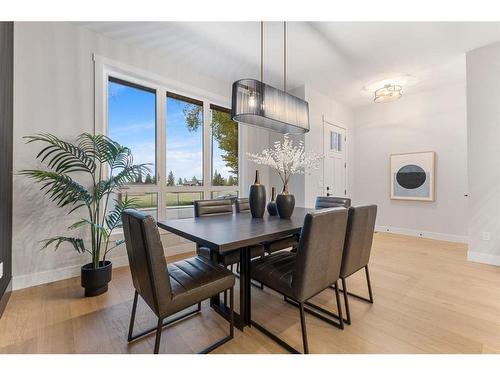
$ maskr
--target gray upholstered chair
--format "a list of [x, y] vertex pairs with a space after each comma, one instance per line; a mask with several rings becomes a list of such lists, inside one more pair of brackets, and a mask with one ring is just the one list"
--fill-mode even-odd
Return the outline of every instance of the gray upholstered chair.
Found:
[[250, 207], [248, 198], [237, 198], [235, 201], [235, 209], [237, 213], [246, 212], [250, 212]]
[[[249, 202], [248, 198], [237, 198], [235, 201], [235, 207], [236, 213], [250, 212]], [[264, 245], [260, 244], [255, 245], [251, 245], [249, 249], [251, 258], [263, 257], [266, 252]], [[255, 286], [263, 290], [263, 285], [261, 284], [259, 285], [251, 283]], [[237, 271], [239, 274], [239, 257], [238, 255], [237, 266]]]
[[[365, 206], [358, 206], [349, 208], [348, 222], [340, 275], [344, 297], [346, 313], [346, 323], [351, 324], [351, 320], [348, 295], [370, 303], [374, 303], [368, 267], [372, 246], [377, 210], [377, 205], [367, 205]], [[346, 278], [355, 273], [364, 268], [367, 284], [369, 299], [352, 293], [347, 290]]]
[[324, 197], [318, 196], [316, 199], [315, 205], [315, 209], [319, 209], [336, 207], [340, 207], [349, 208], [351, 205], [351, 198], [335, 197], [330, 196]]
[[[265, 252], [270, 254], [280, 250], [290, 248], [294, 251], [298, 245], [298, 235], [292, 235], [277, 240], [271, 241], [267, 241], [262, 244], [264, 246]], [[250, 208], [248, 198], [238, 198], [235, 202], [235, 208], [237, 213], [244, 212], [249, 212]]]
[[[228, 199], [215, 199], [213, 200], [198, 200], [194, 201], [194, 216], [196, 217], [233, 214], [233, 204], [232, 200]], [[210, 249], [206, 247], [200, 246], [197, 243], [197, 254], [211, 260], [216, 260], [216, 253]], [[239, 253], [239, 251], [235, 251], [235, 253]]]
[[[159, 351], [162, 328], [201, 311], [201, 301], [228, 290], [230, 294], [230, 324], [229, 335], [200, 352], [207, 353], [233, 338], [234, 323], [233, 318], [233, 289], [235, 281], [234, 275], [227, 269], [205, 258], [199, 256], [167, 265], [158, 229], [153, 218], [135, 210], [123, 210], [122, 219], [126, 245], [135, 292], [128, 336], [128, 342], [156, 331], [156, 339], [154, 349], [156, 355]], [[157, 326], [134, 336], [133, 333], [138, 296], [142, 298], [158, 318]], [[192, 306], [198, 307], [166, 322], [165, 319]]]
[[[331, 197], [329, 196], [325, 197], [317, 196], [315, 203], [315, 208], [316, 210], [328, 208], [343, 207], [348, 209], [351, 205], [351, 198]], [[296, 246], [292, 246], [292, 252], [297, 250]], [[284, 246], [287, 244], [279, 244], [278, 246]], [[298, 241], [299, 236], [296, 236], [296, 241]]]
[[195, 217], [226, 214], [233, 214], [233, 201], [230, 199], [214, 199], [212, 200], [198, 200], [194, 201], [194, 211]]
[[[252, 261], [251, 270], [252, 278], [282, 294], [299, 307], [301, 323], [304, 352], [308, 354], [308, 346], [304, 310], [329, 323], [343, 329], [342, 311], [338, 287], [335, 292], [338, 314], [338, 321], [331, 320], [331, 316], [337, 319], [337, 315], [309, 302], [311, 298], [333, 285], [337, 285], [340, 273], [348, 213], [346, 208], [332, 208], [334, 209], [315, 211], [306, 215], [297, 252], [280, 252]], [[292, 352], [298, 351], [270, 332], [258, 323], [252, 321], [252, 325]]]
[[[231, 214], [233, 213], [233, 201], [230, 199], [224, 199], [220, 200], [198, 200], [194, 202], [195, 217]], [[197, 254], [213, 260], [215, 257], [217, 261], [225, 266], [230, 266], [232, 271], [232, 265], [240, 263], [240, 251], [238, 250], [232, 251], [223, 255], [217, 255], [209, 248], [197, 246]], [[263, 256], [265, 252], [263, 245], [255, 245], [250, 247], [250, 254], [251, 258]]]

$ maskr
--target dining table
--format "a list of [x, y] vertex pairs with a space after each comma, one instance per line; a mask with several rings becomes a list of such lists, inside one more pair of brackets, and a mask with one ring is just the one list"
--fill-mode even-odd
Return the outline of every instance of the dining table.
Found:
[[[313, 210], [309, 208], [296, 207], [290, 219], [282, 219], [278, 216], [271, 216], [266, 212], [263, 218], [253, 218], [250, 212], [246, 212], [179, 219], [172, 219], [162, 220], [157, 223], [160, 228], [213, 250], [214, 262], [218, 254], [222, 254], [236, 250], [240, 251], [239, 300], [239, 314], [234, 313], [235, 325], [241, 330], [251, 325], [251, 261], [249, 247], [269, 241], [277, 240], [290, 235], [300, 233], [306, 214]], [[218, 313], [229, 320], [229, 309], [220, 299], [218, 295], [211, 298], [210, 305]]]

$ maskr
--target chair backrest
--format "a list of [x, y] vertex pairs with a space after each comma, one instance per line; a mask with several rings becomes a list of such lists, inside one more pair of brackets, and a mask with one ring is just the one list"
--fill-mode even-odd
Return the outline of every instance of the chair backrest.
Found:
[[194, 201], [194, 211], [195, 217], [207, 216], [211, 215], [232, 214], [233, 212], [233, 203], [231, 199], [215, 199], [213, 200], [200, 200]]
[[339, 279], [347, 223], [348, 213], [347, 209], [343, 208], [334, 208], [315, 211], [306, 215], [299, 242], [294, 272], [292, 279], [292, 288], [296, 297], [301, 301], [305, 301], [333, 284]]
[[150, 307], [158, 316], [162, 316], [166, 311], [167, 305], [171, 300], [171, 291], [168, 272], [164, 252], [156, 222], [151, 216], [147, 216], [137, 210], [127, 209], [122, 212], [122, 219], [127, 252], [134, 286], [136, 290]]
[[351, 199], [349, 198], [335, 197], [329, 197], [331, 196], [324, 197], [318, 196], [316, 199], [315, 205], [315, 209], [331, 208], [336, 207], [340, 207], [349, 208], [351, 205]]
[[346, 277], [366, 266], [369, 261], [373, 239], [377, 210], [377, 205], [364, 205], [366, 206], [349, 207], [348, 222], [341, 269], [341, 277]]
[[235, 208], [237, 213], [245, 212], [249, 212], [250, 210], [249, 202], [248, 198], [237, 198], [235, 202]]

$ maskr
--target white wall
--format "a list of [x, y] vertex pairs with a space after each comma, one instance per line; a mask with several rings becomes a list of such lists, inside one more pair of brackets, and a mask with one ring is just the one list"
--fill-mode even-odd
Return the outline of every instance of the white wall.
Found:
[[[324, 154], [324, 139], [323, 116], [328, 121], [348, 129], [348, 134], [352, 130], [353, 120], [353, 113], [351, 109], [337, 102], [328, 96], [309, 86], [306, 85], [289, 91], [294, 95], [308, 101], [309, 105], [309, 109], [310, 131], [304, 135], [296, 135], [291, 138], [296, 142], [303, 141], [306, 152], [314, 152], [320, 154]], [[296, 206], [309, 207], [314, 207], [316, 196], [324, 195], [323, 176], [323, 163], [320, 163], [319, 169], [310, 171], [304, 175], [295, 175], [290, 179], [289, 192], [295, 195], [296, 202]], [[348, 190], [352, 183], [353, 169], [350, 162], [354, 148], [352, 144], [348, 144], [348, 151], [347, 160], [349, 164], [347, 180]], [[271, 185], [276, 187], [279, 194], [282, 187], [282, 182], [275, 172], [271, 170], [270, 175]], [[270, 136], [270, 144], [272, 147], [273, 142], [282, 140], [282, 136], [273, 132]]]
[[[450, 61], [451, 66], [458, 66], [464, 73], [457, 82], [450, 82], [431, 90], [407, 95], [397, 102], [382, 104], [371, 103], [355, 110], [355, 121], [354, 140], [356, 151], [354, 159], [354, 204], [365, 204], [374, 203], [378, 205], [377, 225], [379, 230], [388, 230], [406, 234], [462, 242], [467, 242], [467, 197], [467, 157], [466, 100], [465, 91], [465, 56]], [[420, 151], [436, 151], [436, 202], [397, 201], [389, 199], [389, 155], [395, 153], [417, 152]]]
[[[289, 192], [295, 196], [295, 206], [300, 207], [304, 207], [305, 195], [305, 181], [303, 175], [295, 175], [290, 178], [288, 186]], [[271, 188], [276, 187], [276, 194], [280, 194], [283, 189], [283, 183], [275, 170], [269, 170], [269, 187], [267, 190], [268, 200], [271, 196]], [[274, 143], [278, 141], [283, 142], [283, 135], [275, 132], [269, 132], [269, 147], [273, 147]], [[301, 86], [287, 91], [290, 93], [304, 100], [305, 96], [305, 86]], [[294, 143], [304, 142], [304, 134], [298, 135], [290, 135], [290, 139], [292, 139]]]
[[[184, 87], [184, 91], [196, 93], [200, 90], [209, 92], [211, 96], [230, 103], [231, 82], [217, 81], [199, 71], [190, 70], [185, 64], [179, 65], [167, 59], [160, 59], [141, 50], [98, 35], [86, 29], [67, 23], [28, 23], [15, 23], [14, 152], [14, 171], [38, 167], [35, 158], [37, 147], [33, 145], [25, 145], [21, 136], [42, 132], [49, 132], [70, 140], [83, 131], [92, 132], [94, 117], [94, 77], [92, 57], [93, 53], [166, 77], [170, 81], [177, 81]], [[41, 195], [39, 187], [26, 178], [14, 175], [13, 260], [13, 285], [15, 289], [78, 275], [80, 266], [87, 261], [86, 257], [63, 245], [56, 253], [51, 249], [40, 251], [40, 240], [54, 235], [66, 233], [65, 228], [78, 217], [78, 213], [69, 216]], [[268, 133], [245, 127], [243, 138], [252, 142], [242, 146], [243, 151], [259, 151], [268, 144]], [[170, 253], [192, 249], [193, 245], [168, 234], [162, 238]], [[111, 258], [115, 265], [127, 264], [125, 248], [121, 246], [113, 251]], [[265, 168], [261, 171], [264, 183], [268, 183], [268, 174]], [[242, 179], [244, 185], [252, 179], [243, 174]], [[248, 165], [244, 161], [243, 170]]]
[[[467, 119], [468, 141], [469, 197], [469, 219], [468, 223], [469, 239], [469, 245], [468, 260], [500, 265], [500, 136], [500, 43], [496, 43], [467, 53]], [[491, 240], [483, 240], [483, 231], [491, 234]]]
[[[329, 122], [347, 129], [347, 161], [348, 165], [347, 178], [347, 195], [352, 197], [352, 192], [354, 169], [352, 161], [355, 147], [352, 137], [354, 119], [352, 110], [309, 86], [305, 86], [305, 98], [309, 103], [310, 130], [305, 136], [305, 147], [308, 152], [324, 153], [324, 136], [323, 117]], [[314, 207], [316, 197], [324, 195], [324, 177], [323, 163], [321, 163], [320, 169], [311, 171], [310, 175], [305, 175], [305, 207]]]

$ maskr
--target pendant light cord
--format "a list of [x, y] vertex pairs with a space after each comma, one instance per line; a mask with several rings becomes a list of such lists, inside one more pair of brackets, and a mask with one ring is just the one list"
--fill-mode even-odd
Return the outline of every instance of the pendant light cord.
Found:
[[[283, 86], [285, 93], [287, 88], [287, 29], [286, 20], [283, 23], [283, 33], [284, 61], [283, 69], [284, 75], [284, 82]], [[264, 73], [263, 69], [264, 63], [264, 45], [263, 47], [264, 39], [264, 23], [265, 22], [261, 21], [260, 26], [260, 31], [261, 57], [260, 61], [261, 65], [260, 70], [260, 81], [264, 83]]]
[[287, 65], [286, 61], [287, 57], [287, 28], [286, 21], [283, 22], [284, 31], [283, 29], [284, 41], [284, 65], [283, 69], [284, 73], [284, 83], [283, 88], [284, 86], [284, 92], [288, 91], [287, 90], [286, 85], [287, 87]]
[[263, 54], [263, 50], [264, 32], [264, 23], [265, 22], [261, 21], [260, 30], [261, 42], [260, 40], [261, 46], [261, 60], [260, 79], [262, 83], [263, 81], [263, 60], [264, 62]]

